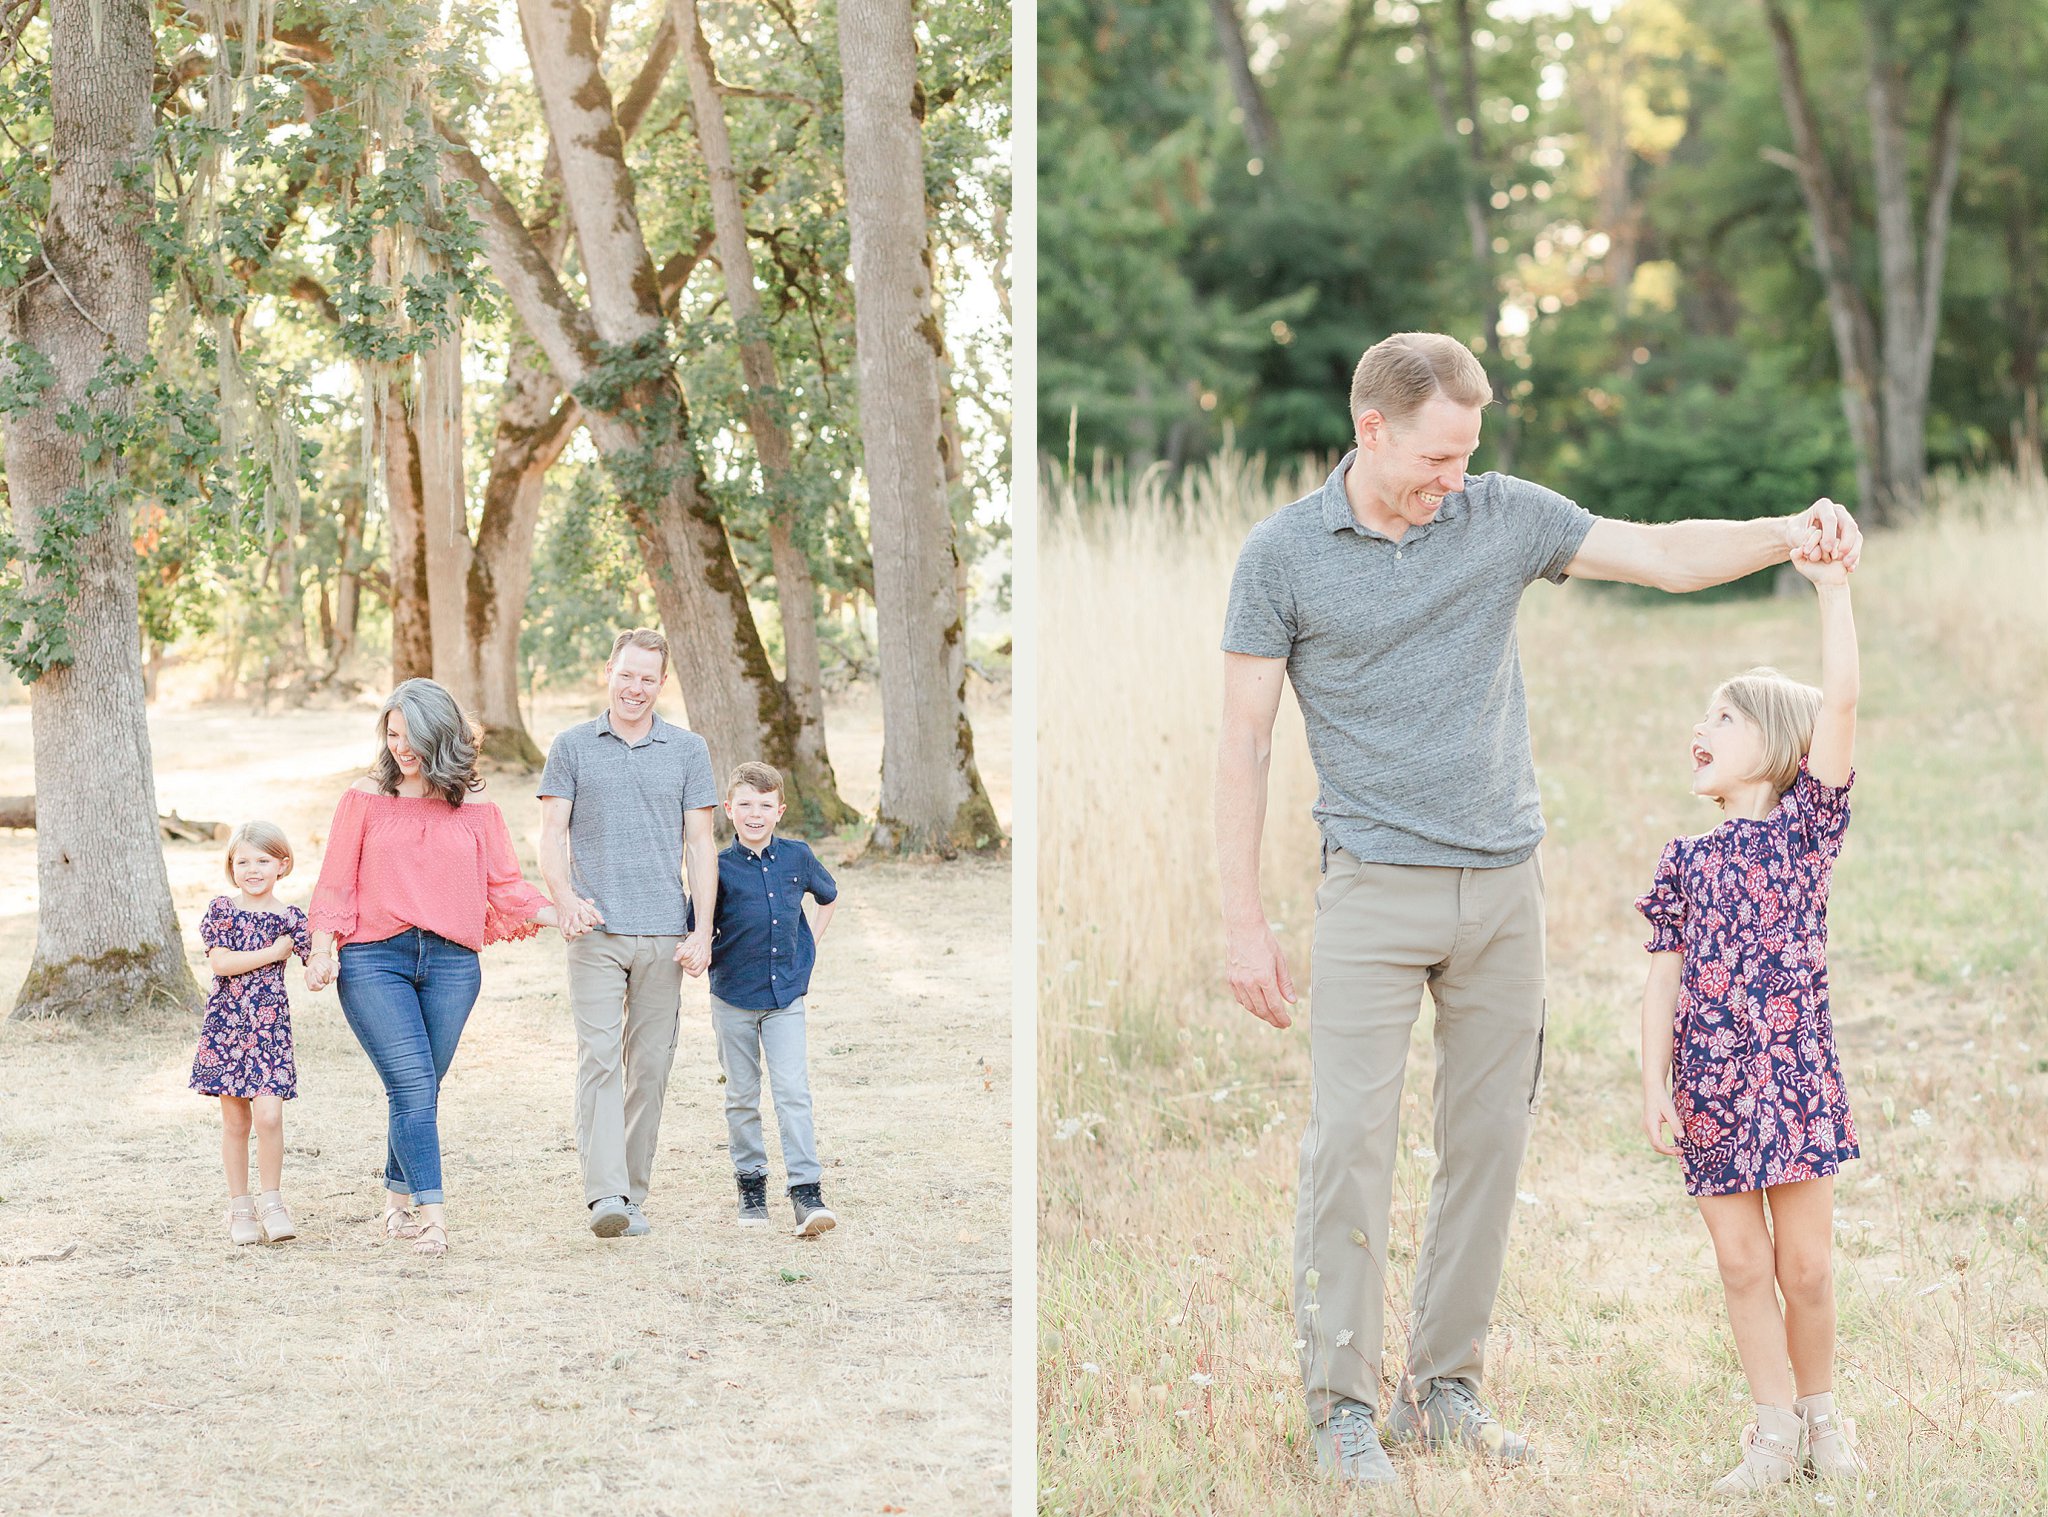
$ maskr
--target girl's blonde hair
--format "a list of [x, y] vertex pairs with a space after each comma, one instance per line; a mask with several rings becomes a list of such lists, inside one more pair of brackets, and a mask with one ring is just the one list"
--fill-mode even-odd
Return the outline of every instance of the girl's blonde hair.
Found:
[[1800, 762], [1810, 747], [1822, 699], [1820, 689], [1792, 679], [1769, 667], [1756, 667], [1721, 684], [1710, 700], [1710, 706], [1722, 700], [1758, 726], [1763, 736], [1764, 756], [1761, 770], [1750, 778], [1768, 781], [1779, 795], [1790, 789], [1797, 778]]
[[233, 872], [233, 858], [237, 849], [246, 845], [270, 857], [281, 860], [284, 865], [280, 878], [290, 873], [294, 863], [294, 856], [286, 835], [280, 827], [268, 821], [258, 820], [243, 823], [234, 830], [228, 841], [224, 867], [231, 884], [236, 883]]

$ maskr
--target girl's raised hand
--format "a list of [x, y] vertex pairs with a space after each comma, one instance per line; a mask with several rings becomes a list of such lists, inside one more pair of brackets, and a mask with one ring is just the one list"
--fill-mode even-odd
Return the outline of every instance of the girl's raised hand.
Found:
[[[1682, 1129], [1669, 1090], [1660, 1088], [1645, 1091], [1644, 1125], [1651, 1147], [1660, 1154], [1674, 1157], [1678, 1156], [1677, 1139]], [[1663, 1132], [1667, 1127], [1671, 1135], [1668, 1142], [1664, 1139]]]
[[1790, 561], [1795, 570], [1818, 587], [1843, 585], [1847, 583], [1849, 571], [1846, 561], [1839, 559], [1822, 561], [1805, 559], [1795, 555]]

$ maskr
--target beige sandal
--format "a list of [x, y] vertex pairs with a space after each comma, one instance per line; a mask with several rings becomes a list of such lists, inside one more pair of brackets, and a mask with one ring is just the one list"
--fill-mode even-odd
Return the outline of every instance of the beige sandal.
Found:
[[[414, 1252], [424, 1257], [438, 1258], [444, 1256], [448, 1249], [446, 1229], [442, 1224], [429, 1222], [421, 1226], [414, 1242]], [[438, 1240], [427, 1235], [432, 1233], [440, 1233]]]
[[257, 1219], [254, 1198], [246, 1194], [230, 1198], [230, 1206], [225, 1216], [232, 1242], [237, 1245], [257, 1244], [264, 1241], [264, 1231]]
[[418, 1238], [422, 1230], [411, 1209], [387, 1206], [383, 1214], [384, 1235], [388, 1239], [414, 1240]]
[[290, 1213], [277, 1190], [261, 1193], [256, 1214], [266, 1240], [272, 1244], [296, 1237], [296, 1230]]

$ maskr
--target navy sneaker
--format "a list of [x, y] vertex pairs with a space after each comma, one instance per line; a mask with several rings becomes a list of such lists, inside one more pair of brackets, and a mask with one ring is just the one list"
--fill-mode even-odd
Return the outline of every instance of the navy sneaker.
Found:
[[735, 1176], [739, 1192], [738, 1222], [743, 1225], [766, 1225], [769, 1221], [766, 1193], [766, 1174], [747, 1175]]
[[788, 1192], [796, 1220], [796, 1236], [800, 1238], [814, 1238], [832, 1229], [836, 1224], [836, 1217], [823, 1203], [819, 1183], [791, 1185]]

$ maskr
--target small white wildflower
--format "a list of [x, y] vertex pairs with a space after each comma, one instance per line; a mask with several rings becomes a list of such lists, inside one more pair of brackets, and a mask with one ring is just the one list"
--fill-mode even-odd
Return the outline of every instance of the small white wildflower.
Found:
[[1081, 1131], [1082, 1125], [1079, 1118], [1062, 1118], [1056, 1125], [1052, 1136], [1055, 1141], [1068, 1142]]
[[1929, 1295], [1944, 1289], [1948, 1282], [1944, 1281], [1936, 1281], [1917, 1290], [1914, 1294], [1921, 1297]]
[[1101, 1375], [1101, 1366], [1092, 1362], [1083, 1362], [1081, 1369], [1085, 1374], [1094, 1375]]
[[1428, 1145], [1418, 1144], [1412, 1148], [1413, 1155], [1419, 1159], [1426, 1160], [1431, 1160], [1437, 1157], [1436, 1151]]
[[1337, 1347], [1344, 1347], [1349, 1345], [1354, 1335], [1354, 1330], [1346, 1329], [1339, 1334], [1335, 1341]]
[[1192, 1407], [1182, 1407], [1176, 1411], [1175, 1415], [1176, 1419], [1184, 1419], [1196, 1415], [1196, 1408]]
[[1816, 1504], [1825, 1507], [1833, 1507], [1836, 1503], [1836, 1498], [1828, 1494], [1822, 1493], [1815, 1496]]
[[1906, 1048], [1909, 1052], [1918, 1050], [1919, 1044], [1917, 1040], [1910, 1040], [1905, 1044]]
[[2008, 1405], [2014, 1405], [2031, 1397], [2036, 1393], [2031, 1389], [2020, 1389], [1999, 1397], [2002, 1403]]
[[1294, 1349], [1298, 1352], [1307, 1347], [1307, 1340], [1303, 1338], [1297, 1338], [1293, 1344]]
[[1207, 1373], [1195, 1372], [1190, 1374], [1188, 1378], [1190, 1383], [1198, 1387], [1207, 1387], [1213, 1384], [1213, 1376]]
[[1652, 1262], [1646, 1268], [1646, 1273], [1653, 1276], [1661, 1273], [1664, 1267], [1661, 1262]]
[[1973, 1052], [1975, 1047], [1975, 1042], [1973, 1038], [1965, 1041], [1961, 1046], [1961, 1051], [1966, 1053]]
[[1932, 1125], [1933, 1117], [1923, 1108], [1915, 1108], [1909, 1117], [1913, 1125], [1923, 1129]]
[[2024, 1041], [2019, 1041], [2016, 1045], [2020, 1052], [2030, 1052], [2031, 1048], [2029, 1043]]
[[1181, 1325], [1184, 1319], [1183, 1314], [1177, 1313], [1168, 1319], [1167, 1324], [1170, 1327], [1177, 1327]]
[[2016, 1083], [2008, 1082], [2004, 1088], [2006, 1095], [2010, 1098], [2017, 1098], [2021, 1092], [2021, 1087]]

